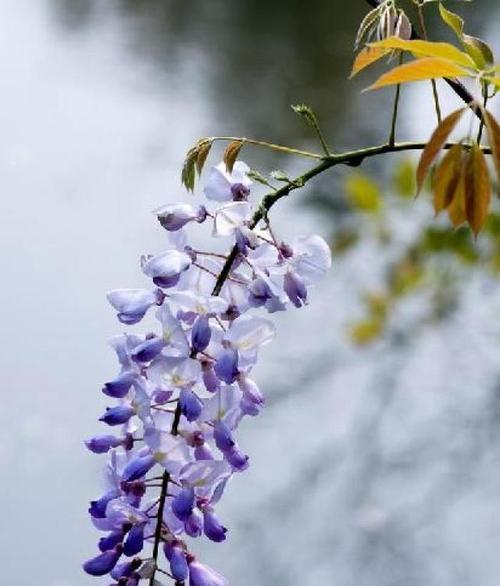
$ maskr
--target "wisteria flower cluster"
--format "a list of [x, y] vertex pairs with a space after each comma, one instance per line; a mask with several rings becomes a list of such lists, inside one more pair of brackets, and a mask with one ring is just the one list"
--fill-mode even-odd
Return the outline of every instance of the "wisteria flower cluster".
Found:
[[[142, 272], [153, 281], [151, 289], [118, 289], [107, 294], [121, 324], [135, 325], [154, 309], [159, 331], [144, 334], [124, 333], [111, 339], [120, 367], [117, 377], [106, 383], [101, 391], [113, 401], [99, 420], [120, 433], [94, 436], [85, 443], [94, 454], [108, 453], [106, 492], [91, 503], [89, 511], [94, 526], [104, 534], [98, 541], [99, 553], [82, 566], [92, 576], [110, 575], [113, 585], [136, 586], [142, 579], [157, 586], [159, 574], [191, 586], [222, 586], [228, 583], [219, 573], [194, 558], [188, 538], [205, 537], [214, 542], [224, 542], [227, 532], [216, 511], [230, 478], [249, 467], [249, 457], [236, 441], [235, 433], [242, 419], [258, 415], [264, 404], [264, 396], [251, 376], [260, 348], [272, 340], [276, 330], [271, 320], [259, 314], [263, 309], [270, 313], [307, 304], [309, 287], [325, 274], [331, 264], [330, 249], [321, 237], [314, 235], [299, 237], [288, 244], [277, 239], [267, 218], [252, 228], [253, 209], [249, 200], [251, 184], [248, 165], [238, 160], [230, 173], [224, 163], [212, 168], [204, 193], [214, 207], [184, 203], [168, 204], [155, 211], [161, 225], [168, 233], [168, 247], [163, 253], [141, 257]], [[186, 242], [189, 224], [211, 224], [213, 238], [229, 240], [231, 254], [200, 251]], [[169, 566], [160, 568], [161, 549]]]

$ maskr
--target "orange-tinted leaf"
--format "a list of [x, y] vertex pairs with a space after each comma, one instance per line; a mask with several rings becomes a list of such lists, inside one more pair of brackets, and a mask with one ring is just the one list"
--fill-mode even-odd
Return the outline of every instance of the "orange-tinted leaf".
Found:
[[356, 57], [353, 66], [352, 71], [350, 75], [350, 79], [354, 77], [358, 73], [362, 70], [386, 55], [387, 55], [393, 51], [390, 49], [384, 49], [373, 47], [367, 46], [360, 51]]
[[390, 37], [381, 41], [371, 44], [373, 48], [387, 49], [396, 50], [397, 49], [411, 52], [415, 57], [434, 57], [448, 60], [458, 65], [462, 65], [465, 67], [474, 67], [474, 62], [468, 54], [462, 51], [453, 45], [443, 42], [434, 42], [422, 40], [406, 40], [396, 37]]
[[449, 136], [458, 122], [465, 109], [463, 108], [453, 112], [445, 118], [442, 121], [436, 128], [421, 155], [417, 171], [417, 195], [422, 188], [426, 177], [430, 168], [442, 147], [444, 146]]
[[468, 74], [467, 70], [450, 60], [441, 58], [426, 57], [401, 65], [382, 75], [373, 85], [368, 88], [370, 90], [392, 85], [410, 82], [447, 77], [460, 77]]
[[196, 161], [196, 166], [199, 176], [201, 173], [212, 146], [212, 141], [208, 140], [200, 141]]
[[493, 115], [490, 112], [486, 111], [484, 115], [489, 141], [490, 146], [492, 150], [492, 154], [499, 179], [500, 179], [500, 125]]
[[465, 175], [463, 165], [458, 184], [454, 196], [447, 210], [451, 222], [454, 227], [457, 228], [466, 222], [465, 199]]
[[227, 169], [229, 173], [232, 173], [233, 167], [235, 162], [242, 147], [244, 143], [241, 139], [230, 142], [225, 151], [223, 159]]
[[434, 203], [434, 207], [436, 214], [443, 210], [448, 208], [453, 200], [457, 189], [461, 174], [462, 152], [462, 145], [454, 145], [446, 154], [436, 170], [433, 180]]
[[479, 145], [474, 144], [471, 149], [466, 161], [465, 170], [465, 210], [468, 223], [475, 235], [480, 231], [486, 220], [489, 210], [491, 199], [491, 187], [489, 173], [485, 157]]

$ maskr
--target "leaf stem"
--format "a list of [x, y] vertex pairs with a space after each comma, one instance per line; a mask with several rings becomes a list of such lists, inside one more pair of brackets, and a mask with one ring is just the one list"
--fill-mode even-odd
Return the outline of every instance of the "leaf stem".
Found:
[[244, 143], [260, 146], [284, 153], [317, 159], [322, 159], [324, 155], [303, 150], [267, 142], [259, 140], [242, 137], [220, 136], [208, 138], [211, 141], [241, 141]]
[[[391, 126], [390, 135], [389, 134], [388, 144], [392, 146], [395, 144], [396, 130], [398, 113], [399, 105], [401, 90], [401, 84], [398, 84], [395, 93], [393, 110]], [[403, 53], [401, 53], [399, 59], [399, 65], [403, 64]]]
[[[482, 86], [483, 96], [483, 112], [487, 110], [486, 109], [488, 102], [489, 98], [488, 91], [488, 86], [486, 82], [483, 82]], [[484, 116], [483, 116], [480, 122], [477, 139], [477, 143], [480, 144], [482, 139], [483, 132], [485, 124], [485, 120]]]
[[[442, 119], [441, 109], [439, 99], [437, 88], [436, 80], [432, 78], [431, 83], [432, 87], [435, 110], [438, 124], [440, 124]], [[419, 3], [417, 5], [417, 10], [421, 29], [424, 40], [428, 40], [428, 38], [423, 9], [423, 5]]]
[[[361, 165], [365, 159], [384, 154], [415, 150], [423, 150], [428, 143], [422, 142], [407, 142], [392, 144], [384, 144], [333, 155], [323, 158], [322, 162], [280, 188], [265, 195], [249, 223], [252, 230], [260, 221], [266, 217], [269, 211], [278, 200], [289, 195], [292, 191], [300, 188], [313, 178], [331, 168], [341, 164], [355, 167]], [[213, 290], [212, 295], [218, 295], [230, 274], [233, 265], [238, 255], [238, 247], [234, 246], [218, 276]], [[492, 154], [491, 149], [482, 147], [482, 151], [486, 154]], [[447, 150], [457, 143], [447, 143], [443, 148]]]

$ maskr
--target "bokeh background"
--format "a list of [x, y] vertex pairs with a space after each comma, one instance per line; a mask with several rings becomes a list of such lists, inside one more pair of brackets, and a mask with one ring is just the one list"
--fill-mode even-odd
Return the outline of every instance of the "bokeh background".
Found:
[[[235, 134], [315, 148], [309, 131], [288, 107], [302, 101], [314, 107], [335, 150], [384, 141], [393, 93], [359, 94], [371, 75], [348, 83], [355, 29], [366, 10], [363, 0], [237, 0], [0, 0], [0, 216], [2, 325], [0, 439], [1, 500], [0, 551], [2, 583], [18, 586], [85, 586], [91, 582], [80, 570], [81, 560], [93, 555], [97, 535], [86, 518], [87, 501], [100, 493], [101, 463], [85, 451], [82, 440], [100, 429], [95, 421], [105, 403], [98, 390], [117, 368], [106, 338], [121, 330], [103, 295], [110, 288], [144, 286], [137, 259], [142, 254], [161, 250], [166, 238], [149, 211], [163, 203], [188, 197], [180, 186], [179, 171], [185, 151], [201, 136]], [[431, 312], [428, 288], [418, 287], [391, 310], [391, 324], [361, 348], [351, 342], [350, 325], [364, 315], [363, 292], [384, 289], [388, 265], [405, 254], [422, 225], [433, 220], [429, 200], [401, 199], [383, 218], [346, 212], [344, 192], [348, 169], [335, 169], [272, 211], [281, 236], [314, 230], [335, 241], [346, 232], [355, 232], [355, 246], [339, 246], [331, 276], [315, 290], [310, 307], [278, 316], [278, 340], [264, 351], [257, 377], [268, 398], [267, 410], [243, 429], [241, 443], [251, 457], [251, 470], [235, 479], [220, 510], [231, 536], [224, 544], [203, 546], [199, 553], [237, 585], [436, 586], [497, 586], [500, 570], [500, 299], [498, 279], [476, 263], [457, 271], [451, 285], [453, 311]], [[404, 92], [400, 136], [426, 139], [434, 122], [428, 85], [418, 84]], [[488, 39], [498, 51], [500, 8], [496, 0], [477, 0], [472, 4], [454, 4], [468, 19], [469, 30]], [[305, 164], [247, 149], [242, 157], [264, 173], [278, 167], [294, 174]], [[378, 159], [364, 167], [390, 197], [392, 167]], [[442, 87], [445, 108], [452, 108], [455, 98]]]

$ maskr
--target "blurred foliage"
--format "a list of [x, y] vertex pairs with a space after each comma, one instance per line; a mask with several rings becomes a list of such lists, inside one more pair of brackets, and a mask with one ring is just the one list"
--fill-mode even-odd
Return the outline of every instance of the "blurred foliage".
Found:
[[[354, 254], [369, 241], [380, 250], [383, 278], [378, 289], [360, 291], [361, 315], [348, 326], [348, 334], [355, 345], [367, 346], [402, 325], [393, 319], [396, 312], [410, 299], [422, 298], [426, 305], [424, 318], [419, 314], [418, 323], [412, 323], [412, 328], [446, 319], [457, 309], [460, 299], [461, 284], [468, 282], [475, 271], [480, 271], [494, 278], [500, 278], [500, 207], [497, 197], [484, 229], [476, 242], [469, 228], [464, 227], [454, 230], [447, 219], [433, 217], [432, 212], [432, 198], [428, 186], [416, 202], [412, 201], [415, 195], [415, 165], [411, 158], [403, 158], [395, 166], [387, 193], [381, 189], [381, 185], [367, 174], [360, 171], [347, 175], [340, 195], [334, 199], [320, 193], [313, 196], [312, 205], [326, 211], [333, 217], [335, 227], [330, 241], [336, 258]], [[400, 235], [402, 222], [409, 213], [423, 217], [410, 238], [406, 239]]]

